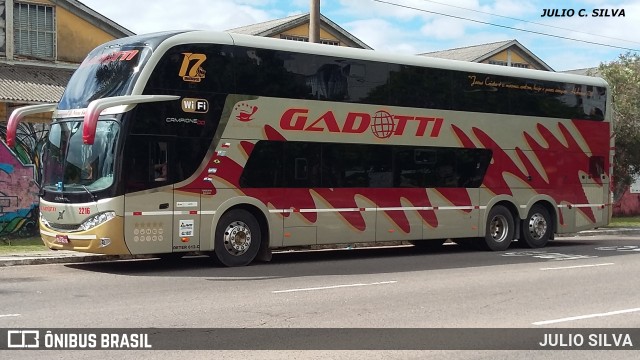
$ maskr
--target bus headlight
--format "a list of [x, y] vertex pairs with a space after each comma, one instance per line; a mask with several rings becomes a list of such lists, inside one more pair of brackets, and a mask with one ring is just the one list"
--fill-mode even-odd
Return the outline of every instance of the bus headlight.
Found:
[[46, 226], [50, 228], [51, 228], [51, 226], [49, 222], [44, 216], [41, 211], [39, 214], [40, 221]]
[[78, 231], [84, 231], [88, 230], [105, 222], [115, 217], [115, 212], [113, 211], [106, 212], [100, 213], [92, 216], [86, 220], [79, 226]]

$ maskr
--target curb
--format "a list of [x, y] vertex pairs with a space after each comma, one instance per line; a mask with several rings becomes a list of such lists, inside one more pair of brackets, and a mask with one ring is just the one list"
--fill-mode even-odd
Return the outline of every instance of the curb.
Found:
[[563, 237], [589, 236], [604, 235], [640, 235], [640, 228], [607, 228], [603, 229], [586, 230], [575, 233], [569, 233], [560, 235], [556, 235], [556, 238]]
[[13, 255], [0, 256], [0, 267], [22, 265], [35, 265], [48, 264], [71, 263], [98, 262], [120, 260], [142, 259], [149, 258], [144, 256], [126, 255], [101, 255], [97, 254], [83, 255], [82, 253], [69, 255], [66, 254], [61, 256], [56, 254], [36, 256], [31, 256], [24, 254], [26, 255]]

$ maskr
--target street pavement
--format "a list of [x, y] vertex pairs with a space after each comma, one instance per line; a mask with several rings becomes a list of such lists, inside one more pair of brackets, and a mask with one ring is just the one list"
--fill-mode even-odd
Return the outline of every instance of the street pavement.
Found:
[[[123, 260], [150, 258], [146, 255], [105, 255], [85, 253], [62, 250], [46, 250], [42, 251], [21, 252], [0, 254], [0, 267], [6, 266], [50, 264], [59, 263], [74, 263]], [[583, 231], [575, 234], [566, 234], [561, 237], [587, 236], [608, 235], [624, 235], [628, 236], [635, 235], [640, 235], [640, 227], [630, 227], [628, 228], [606, 228]]]

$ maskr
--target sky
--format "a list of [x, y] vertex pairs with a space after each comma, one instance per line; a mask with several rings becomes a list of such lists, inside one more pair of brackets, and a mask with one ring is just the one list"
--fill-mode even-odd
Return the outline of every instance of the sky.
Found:
[[[554, 70], [560, 71], [593, 67], [616, 60], [620, 55], [629, 52], [640, 53], [640, 0], [433, 0], [320, 0], [323, 15], [377, 51], [401, 54], [416, 54], [515, 39]], [[137, 34], [168, 30], [193, 29], [222, 31], [238, 27], [309, 12], [311, 0], [146, 0], [80, 0], [86, 5], [106, 17]], [[564, 16], [541, 16], [550, 11]], [[594, 11], [601, 14], [606, 11], [609, 16], [594, 16]]]

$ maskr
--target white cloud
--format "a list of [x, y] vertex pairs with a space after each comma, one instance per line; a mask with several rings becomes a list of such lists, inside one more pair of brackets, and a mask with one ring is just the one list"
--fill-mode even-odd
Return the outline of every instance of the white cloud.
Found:
[[286, 14], [279, 11], [270, 12], [255, 5], [268, 5], [270, 1], [217, 0], [214, 7], [209, 0], [193, 0], [188, 2], [168, 1], [133, 1], [113, 0], [109, 1], [95, 0], [84, 0], [85, 4], [110, 19], [136, 33], [142, 33], [178, 29], [224, 30], [269, 20]]
[[[542, 0], [383, 0], [407, 6], [401, 7], [368, 0], [321, 0], [321, 12], [349, 32], [377, 50], [406, 54], [420, 53], [506, 40], [517, 39], [532, 52], [555, 69], [568, 69], [580, 66], [597, 66], [600, 62], [613, 60], [626, 50], [615, 49], [478, 23], [478, 21], [567, 37], [631, 48], [640, 48], [640, 43], [619, 41], [610, 38], [634, 39], [640, 31], [640, 2], [636, 0], [570, 0], [559, 2]], [[139, 1], [123, 0], [83, 0], [85, 4], [123, 26], [137, 33], [176, 29], [198, 29], [225, 30], [309, 11], [310, 0], [192, 0], [188, 2], [173, 0]], [[544, 18], [540, 16], [544, 8], [571, 8], [575, 10], [586, 8], [590, 15], [593, 8], [625, 9], [625, 18], [566, 17], [562, 18]], [[467, 18], [477, 22], [455, 19], [441, 14]], [[533, 22], [563, 28], [561, 29], [533, 24]], [[508, 18], [522, 19], [530, 22], [523, 22]], [[427, 12], [406, 7], [431, 11]]]
[[416, 47], [416, 40], [408, 38], [404, 32], [385, 20], [379, 19], [371, 19], [369, 20], [361, 20], [350, 22], [344, 25], [345, 29], [374, 49], [378, 50], [394, 52], [405, 54], [414, 54], [419, 51]]

